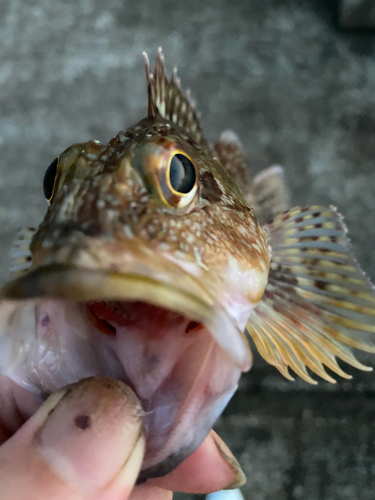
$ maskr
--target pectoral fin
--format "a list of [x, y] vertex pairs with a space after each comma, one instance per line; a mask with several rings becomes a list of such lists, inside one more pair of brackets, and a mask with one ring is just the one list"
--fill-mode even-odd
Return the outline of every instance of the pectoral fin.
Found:
[[293, 208], [281, 214], [266, 226], [269, 244], [273, 247], [268, 286], [261, 301], [251, 316], [247, 327], [261, 355], [287, 378], [292, 379], [288, 367], [306, 381], [316, 383], [307, 372], [306, 367], [331, 383], [336, 381], [325, 371], [323, 364], [344, 378], [352, 378], [337, 365], [336, 357], [361, 370], [372, 370], [359, 362], [350, 351], [352, 347], [375, 354], [375, 346], [370, 339], [375, 332], [375, 297], [374, 288], [352, 255], [346, 229], [341, 216], [333, 207], [312, 206], [305, 208]]

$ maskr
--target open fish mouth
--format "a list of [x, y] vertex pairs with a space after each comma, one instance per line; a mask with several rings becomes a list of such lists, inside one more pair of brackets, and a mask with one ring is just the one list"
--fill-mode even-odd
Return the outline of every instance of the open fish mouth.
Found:
[[186, 278], [183, 286], [174, 285], [140, 274], [100, 271], [59, 264], [51, 264], [36, 269], [7, 284], [1, 291], [0, 314], [0, 371], [43, 399], [58, 388], [86, 377], [101, 374], [110, 376], [129, 384], [142, 402], [147, 439], [146, 451], [141, 474], [142, 479], [167, 474], [200, 445], [236, 389], [241, 372], [251, 367], [249, 351], [242, 334], [231, 317], [213, 299], [194, 277]]

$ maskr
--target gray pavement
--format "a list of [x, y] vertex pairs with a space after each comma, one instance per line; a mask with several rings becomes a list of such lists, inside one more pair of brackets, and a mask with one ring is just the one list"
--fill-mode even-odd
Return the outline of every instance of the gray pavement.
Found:
[[[183, 85], [191, 88], [202, 112], [202, 122], [208, 138], [213, 141], [223, 128], [233, 128], [242, 138], [254, 173], [276, 162], [284, 166], [293, 204], [335, 204], [345, 216], [355, 252], [367, 273], [375, 280], [375, 167], [375, 34], [339, 30], [334, 0], [222, 0], [190, 1], [70, 0], [1, 0], [0, 5], [0, 246], [1, 278], [5, 277], [9, 247], [16, 228], [39, 223], [46, 208], [42, 190], [43, 173], [53, 158], [72, 143], [93, 139], [108, 140], [120, 130], [144, 117], [146, 110], [146, 94], [141, 51], [146, 50], [152, 60], [159, 45], [163, 46], [169, 70], [177, 64]], [[253, 370], [243, 378], [240, 389], [216, 427], [235, 452], [248, 476], [248, 482], [243, 491], [246, 499], [257, 500], [371, 500], [375, 498], [375, 375], [356, 373], [354, 382], [339, 382], [335, 387], [323, 382], [313, 388], [302, 382], [287, 382], [256, 355]]]

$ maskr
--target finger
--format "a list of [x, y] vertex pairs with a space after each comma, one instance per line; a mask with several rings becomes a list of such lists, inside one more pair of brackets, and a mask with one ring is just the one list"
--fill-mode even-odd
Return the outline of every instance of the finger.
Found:
[[167, 475], [163, 477], [150, 480], [147, 484], [158, 486], [169, 490], [192, 493], [207, 493], [224, 489], [231, 489], [238, 488], [246, 482], [246, 478], [238, 462], [220, 437], [213, 430], [198, 449], [173, 471]]
[[140, 469], [143, 458], [145, 442], [142, 423], [140, 403], [130, 388], [120, 382], [103, 377], [84, 380], [62, 389], [50, 397], [28, 421], [5, 443], [0, 448], [0, 499], [5, 500], [13, 500], [24, 498], [31, 500], [77, 500], [86, 499], [115, 500], [128, 498]]
[[145, 484], [136, 487], [133, 491], [129, 499], [130, 500], [172, 500], [173, 496], [173, 492], [162, 489], [155, 486]]
[[9, 378], [0, 374], [0, 445], [16, 432], [32, 414], [36, 412], [40, 405], [32, 393], [21, 387]]

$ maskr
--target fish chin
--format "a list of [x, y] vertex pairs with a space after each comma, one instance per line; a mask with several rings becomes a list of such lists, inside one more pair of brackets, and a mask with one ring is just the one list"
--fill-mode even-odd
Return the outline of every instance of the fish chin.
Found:
[[[105, 375], [116, 378], [131, 386], [142, 403], [147, 441], [145, 456], [140, 479], [164, 475], [171, 471], [200, 445], [236, 389], [243, 365], [216, 340], [218, 333], [212, 334], [213, 329], [219, 329], [219, 334], [234, 338], [240, 334], [223, 312], [215, 309], [212, 304], [160, 283], [147, 283], [139, 277], [123, 278], [122, 293], [117, 290], [111, 298], [107, 293], [110, 276], [102, 281], [102, 286], [93, 287], [94, 278], [81, 275], [69, 284], [69, 271], [62, 272], [58, 281], [49, 268], [49, 273], [37, 271], [17, 280], [3, 290], [8, 299], [0, 302], [0, 371], [42, 399], [58, 388], [90, 376]], [[52, 282], [59, 285], [54, 292]]]

